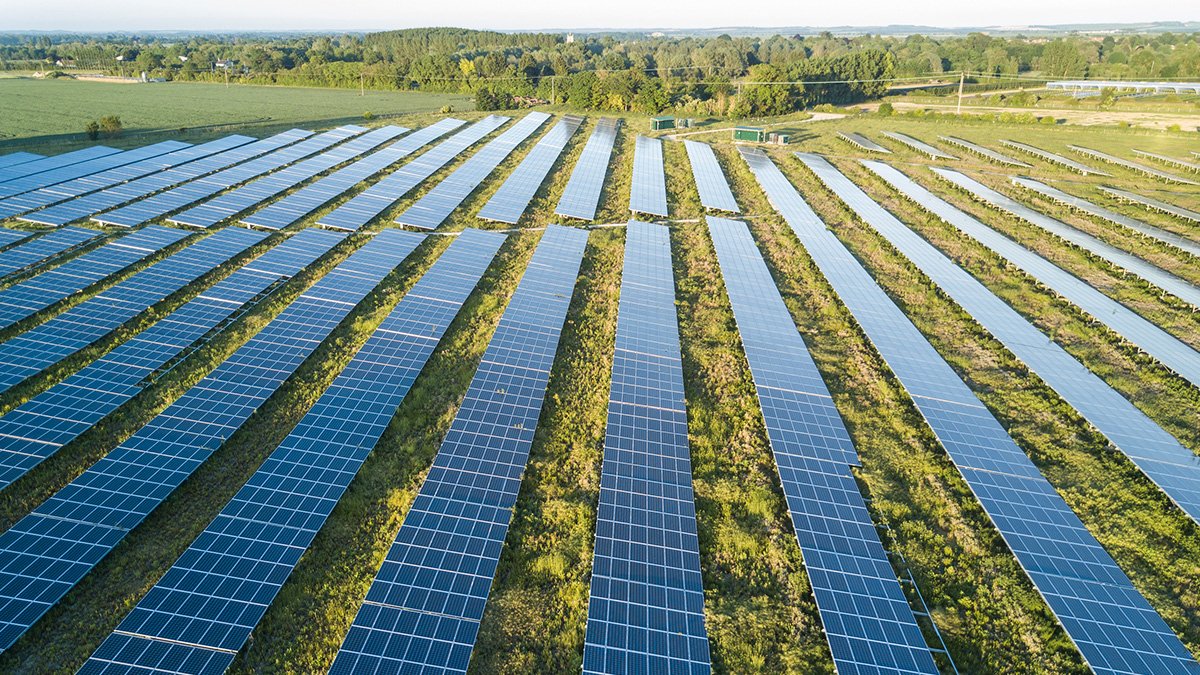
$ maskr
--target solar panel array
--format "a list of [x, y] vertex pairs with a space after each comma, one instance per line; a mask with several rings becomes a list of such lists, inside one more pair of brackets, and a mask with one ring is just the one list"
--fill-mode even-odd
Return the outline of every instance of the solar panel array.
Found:
[[504, 240], [503, 234], [466, 230], [411, 289], [312, 408], [213, 521], [104, 642], [80, 672], [111, 672], [115, 666], [157, 672], [223, 672], [231, 663], [379, 439], [430, 355]]
[[[1142, 412], [952, 261], [870, 199], [844, 177], [830, 169], [822, 169], [839, 193], [861, 216], [949, 294], [953, 299], [1106, 437], [1187, 513], [1200, 523], [1200, 458], [1152, 421]], [[893, 168], [881, 163], [863, 162], [872, 170], [922, 206], [941, 200]], [[938, 209], [954, 208], [943, 201]]]
[[563, 117], [538, 142], [478, 213], [478, 218], [512, 224], [516, 224], [571, 138], [583, 123], [582, 117], [568, 115]]
[[1133, 153], [1138, 156], [1157, 160], [1193, 172], [1200, 172], [1200, 163], [1198, 163], [1187, 160], [1145, 151], [1137, 149], [1133, 149]]
[[92, 192], [110, 187], [220, 152], [253, 139], [246, 137], [234, 137], [233, 141], [223, 139], [195, 146], [187, 145], [181, 149], [86, 176], [0, 200], [0, 218], [12, 217], [42, 208]]
[[686, 140], [684, 142], [701, 202], [705, 208], [732, 213], [739, 213], [740, 209], [734, 197], [716, 156], [709, 144]]
[[507, 122], [511, 118], [490, 115], [447, 139], [396, 170], [320, 219], [317, 224], [343, 230], [356, 230], [365, 225], [465, 150]]
[[88, 148], [30, 161], [0, 169], [0, 183], [9, 181], [35, 174], [121, 152], [117, 149], [104, 146], [93, 146]]
[[1022, 177], [1012, 177], [1012, 183], [1033, 191], [1087, 214], [1112, 222], [1185, 251], [1193, 255], [1200, 256], [1200, 244], [1179, 234], [1158, 228], [1138, 220], [1113, 211], [1038, 181]]
[[957, 158], [944, 152], [933, 146], [905, 134], [897, 132], [881, 131], [882, 134], [922, 154], [924, 154], [935, 160], [953, 160]]
[[669, 232], [666, 226], [630, 221], [627, 230], [596, 526], [596, 534], [583, 658], [583, 673], [709, 673], [710, 666], [696, 521]]
[[[93, 220], [104, 224], [131, 227], [145, 223], [210, 197], [241, 183], [281, 168], [364, 132], [365, 128], [349, 124], [276, 150], [265, 155], [184, 184], [100, 215], [93, 216]], [[239, 194], [239, 200], [246, 196], [248, 203], [256, 194], [255, 190]]]
[[1135, 275], [1195, 307], [1200, 307], [1200, 289], [1186, 280], [1172, 274], [1136, 256], [1109, 244], [1091, 235], [1043, 214], [1000, 193], [959, 172], [943, 168], [931, 167], [938, 176], [959, 187], [975, 197], [1022, 220], [1041, 228], [1074, 245], [1079, 247], [1119, 268]]
[[132, 436], [0, 536], [0, 650], [7, 648], [132, 530], [249, 418], [371, 290], [422, 241], [421, 235], [391, 230], [380, 234], [323, 277], [223, 363]]
[[906, 391], [991, 520], [1090, 667], [1097, 673], [1198, 673], [1200, 666], [1195, 659], [1014, 441], [941, 356], [816, 215], [764, 153], [741, 150], [775, 208], [784, 216], [814, 261]]
[[1076, 160], [1023, 143], [1009, 140], [1000, 140], [1001, 144], [1020, 150], [1042, 159], [1065, 167], [1083, 175], [1111, 176], [1111, 174], [1094, 168], [1076, 161]]
[[405, 133], [408, 129], [403, 127], [385, 126], [360, 135], [318, 155], [268, 174], [175, 215], [167, 219], [174, 223], [198, 227], [211, 227], [228, 218], [251, 208], [294, 187], [318, 174], [357, 157]]
[[949, 136], [938, 136], [943, 141], [962, 148], [992, 161], [1005, 165], [1026, 168], [1030, 168], [1029, 164], [991, 149], [957, 137]]
[[661, 140], [639, 135], [636, 139], [633, 172], [630, 199], [630, 210], [635, 213], [668, 217], [668, 211], [665, 177]]
[[43, 155], [23, 151], [19, 151], [0, 156], [0, 169], [2, 169], [35, 160], [44, 158]]
[[292, 143], [311, 134], [307, 131], [295, 129], [259, 141], [243, 136], [231, 136], [212, 142], [216, 144], [229, 145], [228, 149], [176, 167], [66, 201], [42, 210], [20, 216], [22, 220], [43, 224], [57, 226], [85, 218], [128, 202], [134, 201]]
[[409, 134], [387, 147], [355, 162], [241, 219], [244, 224], [272, 229], [281, 229], [298, 221], [366, 179], [392, 165], [445, 134], [466, 123], [452, 118], [445, 118], [434, 124]]
[[1129, 202], [1139, 204], [1153, 210], [1165, 213], [1180, 218], [1200, 223], [1200, 213], [1150, 197], [1107, 186], [1099, 186], [1100, 190], [1124, 202]]
[[450, 215], [517, 146], [528, 138], [551, 116], [541, 112], [531, 112], [521, 120], [492, 140], [397, 217], [394, 222], [424, 229], [434, 230]]
[[550, 225], [544, 234], [504, 313], [429, 472], [337, 655], [330, 673], [399, 672], [462, 673], [466, 671], [514, 507], [560, 336], [587, 239], [586, 231]]
[[86, 161], [60, 167], [21, 178], [0, 183], [0, 198], [5, 198], [103, 172], [118, 167], [156, 157], [191, 146], [187, 143], [171, 140], [126, 151], [113, 153]]
[[0, 249], [4, 248], [29, 237], [35, 233], [28, 231], [23, 231], [0, 227]]
[[555, 210], [556, 215], [590, 221], [594, 219], [620, 123], [619, 119], [603, 118], [598, 121], [575, 166]]
[[0, 292], [0, 329], [6, 328], [78, 292], [188, 236], [186, 232], [163, 227], [145, 228], [109, 242], [61, 265], [25, 280]]
[[21, 243], [0, 253], [0, 276], [5, 276], [29, 269], [65, 252], [79, 247], [103, 235], [103, 233], [93, 230], [74, 227], [65, 227]]
[[224, 230], [183, 249], [140, 270], [131, 276], [40, 325], [0, 344], [0, 394], [86, 347], [173, 293], [194, 282], [205, 274], [263, 240], [266, 234], [238, 228]]
[[170, 364], [222, 328], [281, 284], [341, 242], [345, 235], [311, 228], [296, 234], [209, 288], [161, 320], [61, 382], [0, 417], [0, 490], [133, 398]]
[[1146, 165], [1134, 162], [1099, 151], [1079, 146], [1069, 145], [1070, 149], [1081, 154], [1123, 167], [1136, 172], [1168, 182], [1186, 185], [1200, 185], [1198, 182]]
[[864, 150], [886, 154], [891, 154], [891, 151], [885, 147], [856, 132], [845, 132], [839, 131], [838, 136], [844, 140]]
[[758, 396], [763, 417], [796, 534], [823, 623], [837, 672], [938, 673], [936, 666], [876, 530], [850, 467], [859, 465], [858, 455], [828, 390], [745, 224], [711, 217], [708, 224]]

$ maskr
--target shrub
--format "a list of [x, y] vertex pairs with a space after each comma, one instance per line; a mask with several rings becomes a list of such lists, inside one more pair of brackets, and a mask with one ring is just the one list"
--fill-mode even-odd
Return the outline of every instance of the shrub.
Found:
[[880, 104], [877, 111], [879, 115], [884, 116], [890, 116], [894, 113], [894, 109], [893, 105], [889, 102], [884, 101]]

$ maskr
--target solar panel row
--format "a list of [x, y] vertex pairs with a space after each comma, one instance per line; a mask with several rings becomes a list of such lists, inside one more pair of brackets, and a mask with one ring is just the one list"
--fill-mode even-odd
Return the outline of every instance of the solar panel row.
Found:
[[28, 270], [41, 263], [102, 236], [102, 232], [83, 228], [68, 227], [55, 230], [21, 243], [0, 253], [0, 276], [5, 276]]
[[911, 398], [916, 407], [1035, 586], [1092, 669], [1098, 673], [1200, 673], [1199, 664], [1028, 458], [940, 355], [803, 200], [778, 168], [762, 152], [744, 148], [743, 153], [776, 210], [780, 211], [837, 294]]
[[23, 151], [19, 151], [0, 156], [0, 169], [2, 169], [39, 159], [43, 159], [44, 156], [37, 154]]
[[1023, 143], [1009, 140], [1000, 140], [1001, 144], [1020, 150], [1039, 158], [1062, 166], [1084, 175], [1111, 176], [1106, 172], [1102, 171], [1076, 161], [1076, 160]]
[[173, 293], [194, 282], [205, 274], [263, 240], [267, 234], [241, 229], [226, 229], [178, 251], [146, 267], [127, 278], [42, 324], [0, 344], [0, 394], [86, 347]]
[[265, 155], [145, 198], [114, 210], [92, 217], [94, 221], [109, 225], [132, 227], [148, 222], [210, 197], [241, 183], [281, 168], [310, 155], [319, 152], [365, 131], [363, 127], [349, 125], [332, 130], [275, 150]]
[[546, 135], [541, 138], [519, 165], [478, 213], [478, 218], [512, 224], [516, 224], [571, 138], [582, 124], [584, 118], [570, 115], [563, 117]]
[[1187, 185], [1200, 185], [1200, 183], [1157, 168], [1134, 162], [1096, 150], [1074, 145], [1068, 145], [1070, 149], [1081, 154], [1097, 159], [1152, 177], [1171, 183]]
[[161, 673], [223, 673], [245, 642], [387, 427], [418, 374], [504, 240], [504, 235], [467, 229], [398, 304], [324, 394], [216, 518], [104, 642], [80, 672], [109, 673], [124, 667]]
[[1156, 160], [1193, 172], [1200, 172], [1200, 163], [1194, 162], [1187, 160], [1141, 150], [1137, 149], [1133, 149], [1133, 153], [1138, 156]]
[[882, 544], [850, 467], [859, 464], [857, 453], [828, 390], [745, 224], [711, 217], [708, 224], [751, 372], [784, 493], [838, 673], [935, 673], [939, 672]]
[[[0, 218], [12, 217], [52, 205], [76, 197], [161, 171], [229, 149], [231, 143], [225, 139], [194, 146], [189, 145], [178, 150], [71, 180], [0, 200]], [[235, 137], [235, 145], [251, 140], [247, 137]]]
[[194, 346], [201, 344], [287, 279], [329, 251], [345, 237], [341, 234], [312, 228], [296, 234], [201, 293], [175, 311], [68, 378], [0, 417], [0, 488], [5, 487], [138, 394], [159, 373]]
[[243, 136], [229, 136], [198, 147], [203, 148], [220, 147], [220, 151], [170, 169], [150, 174], [134, 180], [59, 203], [45, 209], [22, 215], [21, 220], [49, 225], [61, 225], [83, 219], [105, 210], [142, 198], [278, 148], [309, 136], [311, 132], [295, 129], [259, 141]]
[[1158, 267], [1134, 255], [1109, 244], [1091, 235], [1041, 213], [1002, 194], [957, 171], [933, 166], [933, 171], [940, 177], [964, 190], [975, 198], [979, 199], [1020, 219], [1043, 229], [1068, 242], [1130, 273], [1196, 307], [1200, 308], [1200, 289], [1185, 280]]
[[293, 224], [373, 175], [392, 165], [447, 133], [466, 123], [452, 118], [445, 118], [432, 125], [406, 135], [395, 143], [329, 175], [241, 219], [244, 224], [272, 229], [281, 229]]
[[924, 154], [935, 160], [953, 160], [957, 158], [942, 151], [933, 146], [905, 134], [897, 132], [885, 131], [881, 131], [882, 134], [922, 154]]
[[142, 428], [0, 536], [0, 650], [8, 647], [133, 529], [251, 416], [373, 288], [423, 240], [414, 233], [392, 231], [381, 233], [324, 276], [223, 363]]
[[595, 544], [583, 658], [583, 673], [707, 673], [711, 671], [697, 533], [669, 232], [665, 226], [629, 221], [627, 231], [596, 526]]
[[40, 158], [0, 169], [0, 183], [9, 181], [42, 172], [118, 153], [120, 150], [104, 146], [94, 146], [87, 148], [58, 155]]
[[739, 213], [740, 209], [734, 197], [716, 156], [709, 144], [686, 140], [684, 142], [701, 202], [704, 208], [732, 213]]
[[1175, 247], [1193, 255], [1200, 256], [1200, 243], [1194, 241], [1181, 235], [1153, 226], [1139, 220], [1120, 214], [1081, 198], [1035, 180], [1022, 177], [1012, 177], [1012, 183], [1033, 191], [1082, 212], [1122, 226]]
[[317, 224], [343, 230], [357, 230], [368, 223], [422, 182], [452, 160], [463, 151], [507, 122], [511, 118], [490, 115], [447, 139], [396, 170], [320, 219]]
[[168, 220], [178, 224], [207, 228], [259, 204], [288, 190], [320, 173], [350, 160], [399, 136], [409, 129], [401, 127], [386, 126], [365, 133], [316, 156], [275, 171], [173, 216]]
[[861, 134], [854, 132], [843, 132], [839, 131], [838, 136], [844, 140], [864, 150], [886, 154], [891, 154], [891, 151]]
[[426, 672], [448, 674], [466, 671], [514, 507], [560, 336], [587, 239], [587, 232], [550, 225], [541, 240], [496, 329], [455, 418], [381, 568], [371, 586], [330, 671], [336, 673]]
[[668, 210], [661, 140], [638, 135], [635, 142], [635, 152], [629, 209], [634, 213], [667, 217]]
[[521, 120], [491, 141], [397, 217], [394, 222], [424, 229], [435, 229], [470, 195], [497, 166], [549, 119], [550, 115], [540, 112], [531, 112]]
[[598, 121], [575, 166], [555, 210], [556, 215], [590, 221], [594, 219], [620, 123], [619, 119], [603, 118]]
[[1150, 197], [1107, 186], [1100, 186], [1099, 189], [1123, 202], [1135, 203], [1156, 211], [1194, 222], [1200, 223], [1200, 213]]
[[86, 161], [57, 168], [21, 178], [0, 183], [0, 198], [4, 198], [70, 181], [133, 163], [156, 157], [190, 147], [190, 144], [171, 140], [126, 151], [114, 153]]
[[15, 243], [32, 236], [34, 232], [17, 230], [6, 228], [0, 228], [0, 249], [3, 249]]
[[[840, 195], [873, 227], [927, 274], [984, 327], [1106, 437], [1194, 519], [1200, 522], [1200, 459], [1114, 390], [948, 258], [872, 201], [841, 174], [822, 168]], [[890, 166], [874, 162], [863, 162], [872, 170], [921, 205], [931, 204], [939, 199]], [[938, 208], [954, 208], [943, 202]]]
[[957, 137], [949, 136], [939, 136], [940, 140], [962, 148], [997, 163], [1010, 166], [1025, 168], [1030, 168], [1029, 164], [991, 149]]
[[61, 265], [25, 280], [0, 292], [0, 328], [6, 328], [78, 292], [188, 236], [186, 232], [164, 227], [151, 227], [142, 229], [104, 244]]

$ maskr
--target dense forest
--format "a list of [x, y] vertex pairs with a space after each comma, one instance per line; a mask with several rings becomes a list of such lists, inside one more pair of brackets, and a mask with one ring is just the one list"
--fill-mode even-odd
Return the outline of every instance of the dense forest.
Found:
[[583, 108], [654, 113], [670, 108], [685, 114], [770, 115], [822, 103], [843, 104], [880, 96], [893, 81], [964, 71], [983, 82], [1002, 77], [1177, 78], [1200, 72], [1200, 42], [1197, 35], [1179, 34], [1047, 38], [995, 37], [977, 33], [963, 37], [803, 36], [689, 38], [513, 33], [435, 27], [356, 35], [212, 36], [0, 36], [0, 69], [69, 73], [83, 70], [181, 80], [233, 80], [246, 83], [474, 93], [481, 108], [505, 108], [531, 98]]

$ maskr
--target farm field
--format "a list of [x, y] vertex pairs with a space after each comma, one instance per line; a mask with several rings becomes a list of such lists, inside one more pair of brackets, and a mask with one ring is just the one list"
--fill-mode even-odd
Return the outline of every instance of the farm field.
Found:
[[[1046, 549], [1087, 539], [1110, 590], [1143, 605], [1176, 673], [1200, 666], [1200, 529], [1190, 492], [1200, 468], [1173, 463], [1179, 482], [1163, 488], [1112, 432], [1020, 355], [1027, 354], [957, 302], [946, 278], [994, 297], [1042, 334], [1037, 349], [1060, 350], [1120, 400], [1120, 414], [1146, 421], [1184, 453], [1200, 453], [1200, 382], [1120, 331], [1111, 316], [1125, 312], [1200, 368], [1200, 316], [1194, 303], [1155, 284], [1165, 274], [1183, 286], [1200, 287], [1200, 258], [1169, 239], [1200, 245], [1200, 223], [1119, 201], [1100, 188], [1110, 186], [1200, 212], [1200, 185], [1167, 182], [1073, 151], [1084, 146], [1200, 183], [1200, 173], [1134, 154], [1136, 149], [1196, 163], [1196, 132], [896, 115], [816, 113], [760, 120], [791, 134], [790, 145], [732, 143], [729, 132], [651, 131], [646, 116], [622, 115], [611, 153], [594, 167], [604, 176], [594, 220], [580, 221], [554, 215], [602, 115], [591, 113], [566, 140], [551, 136], [561, 108], [528, 135], [511, 132], [530, 111], [505, 112], [506, 124], [472, 111], [462, 96], [185, 84], [129, 85], [0, 79], [0, 158], [16, 149], [55, 155], [91, 144], [61, 141], [93, 116], [113, 112], [125, 121], [124, 149], [175, 138], [194, 144], [236, 133], [262, 138], [292, 126], [318, 132], [313, 137], [239, 158], [190, 175], [180, 162], [178, 184], [216, 186], [170, 202], [176, 184], [162, 180], [132, 202], [148, 210], [130, 234], [80, 217], [70, 226], [105, 236], [0, 272], [0, 307], [26, 284], [81, 265], [110, 244], [157, 228], [186, 235], [0, 326], [0, 362], [6, 349], [241, 223], [249, 212], [297, 198], [393, 141], [318, 140], [337, 125], [424, 127], [449, 116], [464, 122], [399, 153], [349, 184], [330, 189], [277, 230], [214, 263], [0, 392], [0, 456], [18, 456], [14, 419], [132, 341], [147, 336], [267, 252], [304, 236], [342, 237], [292, 272], [280, 274], [144, 377], [109, 411], [39, 461], [8, 475], [0, 491], [0, 585], [19, 576], [16, 533], [36, 518], [77, 524], [99, 515], [58, 505], [112, 453], [126, 452], [186, 401], [204, 414], [231, 415], [198, 450], [157, 473], [152, 507], [113, 499], [139, 517], [112, 529], [77, 578], [45, 593], [28, 625], [0, 621], [0, 673], [64, 673], [132, 657], [142, 642], [203, 655], [233, 673], [324, 672], [360, 647], [369, 612], [404, 609], [372, 586], [381, 567], [401, 576], [397, 541], [422, 524], [413, 548], [436, 549], [434, 505], [489, 527], [470, 529], [481, 560], [469, 596], [487, 603], [412, 614], [467, 617], [470, 635], [446, 638], [466, 673], [592, 672], [598, 646], [640, 653], [636, 638], [598, 638], [597, 621], [620, 626], [623, 614], [599, 610], [596, 578], [620, 577], [598, 535], [615, 520], [602, 506], [615, 496], [652, 511], [665, 500], [631, 498], [638, 484], [605, 477], [637, 453], [613, 450], [619, 399], [637, 386], [659, 387], [656, 411], [682, 405], [673, 435], [656, 428], [642, 477], [682, 472], [680, 539], [659, 541], [694, 588], [703, 649], [672, 658], [721, 673], [834, 673], [847, 653], [829, 645], [857, 630], [828, 605], [832, 543], [805, 534], [821, 516], [799, 498], [840, 485], [835, 528], [887, 551], [874, 558], [927, 663], [915, 673], [1106, 673], [1085, 641], [1086, 622], [1063, 620], [1061, 600], [1047, 599], [1046, 578], [1064, 578], [1065, 595], [1088, 582], [1063, 552], [1053, 565], [1035, 562], [1016, 516], [996, 517], [997, 501], [973, 482], [1020, 464], [1020, 480], [1047, 486], [1036, 503], [1079, 527], [1035, 532]], [[263, 585], [238, 619], [202, 635], [172, 623], [132, 625], [181, 582], [180, 566], [213, 563], [188, 547], [215, 545], [212, 528], [276, 517], [238, 491], [263, 479], [262, 466], [282, 483], [255, 498], [316, 515], [244, 531], [229, 553], [280, 567], [238, 570]], [[931, 374], [944, 359], [951, 383], [974, 397], [972, 419], [987, 418], [1016, 460], [966, 471], [958, 436], [945, 433], [922, 391], [840, 275], [859, 266], [933, 351], [906, 351]], [[290, 365], [267, 368], [255, 402], [205, 410], [216, 394], [194, 395], [302, 304], [324, 296], [354, 264], [361, 279], [310, 320], [328, 322], [324, 331], [265, 350]], [[768, 379], [805, 359], [766, 361], [745, 317], [765, 317], [773, 308], [811, 356], [812, 399], [793, 427], [824, 424], [822, 440], [780, 434]], [[876, 159], [1091, 290], [1063, 292], [916, 202], [861, 162]], [[817, 154], [965, 274], [956, 278], [912, 257], [796, 152]], [[652, 383], [613, 387], [632, 351], [625, 297], [649, 288], [677, 311], [636, 335], [642, 350], [666, 349]], [[628, 225], [639, 135], [662, 138], [662, 172], [669, 212], [656, 227]], [[983, 202], [930, 169], [951, 168], [1087, 237], [1091, 250]], [[684, 145], [674, 135], [708, 144], [741, 213], [707, 210]], [[765, 266], [757, 297], [782, 300], [747, 307], [745, 286], [718, 217], [744, 222], [748, 248]], [[476, 216], [513, 175], [534, 176], [530, 201], [515, 226]], [[1145, 225], [1151, 236], [1068, 207], [1010, 182], [1027, 176]], [[172, 224], [187, 208], [223, 200], [241, 205], [207, 231]], [[1022, 142], [1112, 174], [1086, 176], [1000, 143]], [[448, 206], [448, 214], [429, 235], [393, 222], [401, 214]], [[412, 371], [378, 378], [377, 340], [410, 341], [387, 355]], [[1030, 165], [999, 165], [938, 137], [962, 138]], [[528, 372], [512, 383], [493, 364], [515, 344]], [[937, 162], [883, 134], [904, 133], [956, 157]], [[527, 344], [509, 324], [558, 312]], [[52, 236], [27, 221], [33, 210], [0, 221], [0, 227]], [[670, 443], [691, 464], [665, 473], [660, 465]], [[871, 153], [838, 136], [858, 132], [891, 152]], [[358, 230], [335, 225], [357, 208], [375, 213]], [[357, 141], [364, 149], [306, 167], [307, 161]], [[438, 492], [456, 469], [468, 498]], [[41, 120], [47, 100], [86, 102]], [[652, 269], [646, 232], [661, 234], [659, 268]], [[784, 197], [795, 194], [813, 209], [803, 224]], [[1111, 309], [1102, 316], [1079, 305], [1087, 291]], [[765, 180], [757, 152], [782, 173], [782, 183]], [[312, 452], [285, 468], [275, 449]], [[214, 599], [247, 591], [205, 581]], [[493, 434], [464, 437], [463, 425], [493, 424]], [[388, 322], [412, 305], [415, 319], [401, 329]], [[0, 266], [24, 245], [0, 242]], [[419, 304], [428, 296], [455, 308], [447, 314]], [[355, 396], [327, 398], [357, 376]], [[1120, 265], [1131, 257], [1152, 268], [1150, 276]], [[848, 251], [839, 269], [828, 256], [839, 245]], [[537, 156], [544, 164], [535, 176], [522, 161]], [[214, 126], [200, 134], [172, 134], [171, 129]], [[469, 511], [495, 500], [498, 515]], [[537, 422], [515, 422], [510, 405]], [[0, 210], [22, 195], [0, 196]]]

